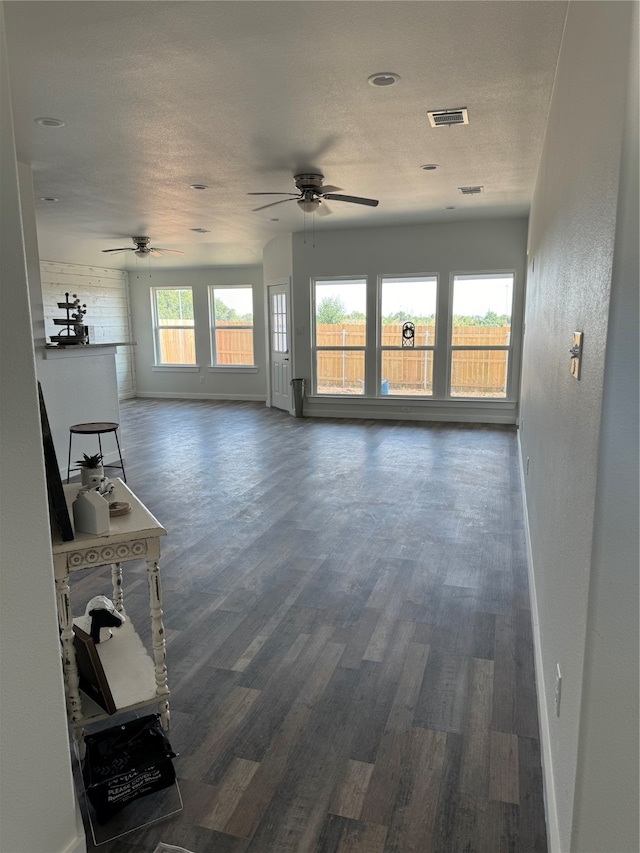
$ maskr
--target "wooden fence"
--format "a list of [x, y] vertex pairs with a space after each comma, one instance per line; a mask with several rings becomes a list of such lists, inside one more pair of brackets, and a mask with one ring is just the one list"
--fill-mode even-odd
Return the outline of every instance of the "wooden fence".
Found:
[[[481, 396], [504, 397], [506, 392], [507, 364], [507, 352], [498, 350], [461, 350], [453, 352], [451, 391], [452, 396]], [[402, 350], [382, 350], [381, 393], [403, 395], [423, 395], [432, 393], [433, 371], [433, 351], [408, 348]], [[317, 355], [318, 390], [323, 393], [363, 394], [364, 354], [357, 351], [320, 351]], [[480, 347], [504, 346], [509, 343], [510, 327], [455, 326], [452, 335], [452, 345]], [[365, 328], [363, 324], [317, 325], [317, 346], [365, 346]], [[381, 341], [383, 346], [397, 346], [401, 341], [402, 326], [398, 325], [383, 325]], [[416, 325], [415, 346], [433, 346], [435, 339], [435, 327]]]
[[[505, 396], [507, 371], [507, 351], [486, 350], [458, 350], [453, 352], [451, 392], [452, 396]], [[387, 350], [382, 352], [382, 392], [394, 395], [419, 395], [432, 393], [433, 369], [433, 351], [407, 348], [403, 350]], [[364, 351], [319, 350], [317, 356], [318, 391], [324, 393], [363, 394]], [[253, 335], [251, 329], [217, 329], [216, 334], [217, 364], [253, 364]], [[163, 363], [172, 364], [195, 364], [193, 329], [161, 329], [160, 337]], [[452, 341], [454, 346], [490, 347], [508, 345], [510, 327], [456, 326], [453, 330]], [[365, 324], [319, 324], [317, 328], [317, 345], [334, 347], [365, 346]], [[382, 346], [396, 346], [401, 340], [401, 325], [382, 326]], [[435, 339], [435, 326], [416, 326], [416, 346], [433, 346]]]

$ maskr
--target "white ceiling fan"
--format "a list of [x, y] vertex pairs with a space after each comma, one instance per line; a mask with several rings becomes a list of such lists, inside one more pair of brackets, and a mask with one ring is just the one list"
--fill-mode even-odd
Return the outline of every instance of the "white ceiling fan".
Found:
[[118, 253], [120, 252], [133, 251], [137, 257], [144, 257], [150, 255], [156, 257], [162, 257], [164, 253], [180, 255], [185, 255], [182, 251], [164, 248], [149, 247], [150, 238], [147, 236], [135, 236], [131, 238], [135, 246], [131, 247], [107, 249], [101, 251], [111, 253]]
[[317, 173], [302, 173], [294, 176], [295, 185], [298, 191], [297, 193], [285, 192], [251, 192], [247, 195], [287, 195], [292, 197], [272, 202], [254, 209], [255, 212], [289, 201], [296, 201], [299, 207], [306, 213], [317, 213], [324, 216], [332, 212], [323, 201], [327, 200], [347, 202], [375, 207], [379, 204], [378, 200], [347, 195], [338, 194], [339, 187], [323, 184], [324, 175]]

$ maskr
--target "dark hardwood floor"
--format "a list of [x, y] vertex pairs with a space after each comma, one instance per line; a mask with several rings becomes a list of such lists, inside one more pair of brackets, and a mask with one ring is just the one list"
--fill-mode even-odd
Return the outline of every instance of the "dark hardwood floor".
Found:
[[[168, 529], [161, 557], [172, 722], [170, 735], [185, 808], [176, 816], [93, 849], [107, 853], [152, 852], [159, 840], [202, 853], [545, 853], [546, 845], [527, 574], [515, 431], [509, 428], [365, 421], [296, 419], [260, 404], [138, 400], [122, 404], [122, 427], [129, 485]], [[125, 564], [125, 606], [148, 642], [145, 563]], [[109, 569], [80, 573], [72, 580], [76, 608], [96, 593], [111, 595]]]

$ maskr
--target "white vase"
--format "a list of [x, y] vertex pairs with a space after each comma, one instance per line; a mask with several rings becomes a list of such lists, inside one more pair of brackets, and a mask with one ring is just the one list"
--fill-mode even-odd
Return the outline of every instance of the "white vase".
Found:
[[81, 484], [84, 486], [91, 485], [92, 481], [92, 477], [98, 476], [103, 478], [104, 474], [103, 466], [99, 466], [95, 468], [89, 468], [81, 467]]

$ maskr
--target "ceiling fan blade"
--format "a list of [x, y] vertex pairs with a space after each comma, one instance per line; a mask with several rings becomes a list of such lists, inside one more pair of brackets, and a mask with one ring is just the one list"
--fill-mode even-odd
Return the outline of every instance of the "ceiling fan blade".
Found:
[[[166, 253], [180, 255], [184, 255], [185, 253], [179, 250], [175, 250], [159, 247], [154, 247], [149, 249], [151, 253]], [[163, 255], [158, 255], [161, 256]]]
[[106, 252], [113, 253], [127, 251], [135, 251], [135, 247], [126, 247], [124, 248], [119, 248], [102, 250], [102, 252]]
[[163, 256], [161, 252], [154, 248], [150, 248], [148, 253], [153, 256], [156, 257], [161, 257]]
[[247, 195], [284, 195], [297, 196], [297, 193], [283, 192], [248, 192]]
[[328, 193], [338, 192], [342, 189], [336, 186], [330, 185], [323, 185], [318, 190], [318, 194], [323, 196]]
[[348, 202], [375, 207], [379, 205], [379, 201], [372, 199], [330, 193], [324, 196], [324, 197], [328, 199]]
[[322, 202], [317, 210], [317, 214], [320, 216], [326, 216], [331, 214], [332, 212], [326, 202]]
[[253, 213], [282, 203], [298, 200], [299, 196], [295, 196], [294, 198], [285, 199], [267, 204], [257, 208], [253, 209]]

